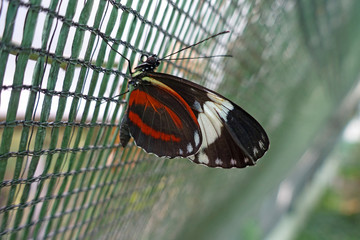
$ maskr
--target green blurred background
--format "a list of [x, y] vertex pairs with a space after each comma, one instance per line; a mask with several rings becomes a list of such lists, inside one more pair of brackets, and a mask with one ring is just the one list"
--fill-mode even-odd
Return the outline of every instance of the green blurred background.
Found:
[[[79, 1], [1, 0], [0, 16], [0, 238], [9, 239], [75, 239], [359, 239], [359, 124], [355, 124], [359, 118], [360, 16], [360, 0], [338, 0], [316, 1], [309, 0], [177, 1]], [[160, 159], [145, 153], [132, 144], [125, 149], [119, 147], [118, 126], [126, 101], [117, 101], [111, 98], [126, 90], [129, 77], [128, 64], [114, 50], [126, 55], [135, 67], [141, 54], [156, 52], [160, 57], [226, 29], [230, 33], [188, 50], [181, 57], [232, 54], [233, 58], [217, 58], [177, 61], [164, 61], [158, 70], [187, 78], [217, 91], [243, 107], [261, 123], [269, 134], [271, 144], [269, 152], [252, 168], [224, 170], [207, 168], [183, 159]]]

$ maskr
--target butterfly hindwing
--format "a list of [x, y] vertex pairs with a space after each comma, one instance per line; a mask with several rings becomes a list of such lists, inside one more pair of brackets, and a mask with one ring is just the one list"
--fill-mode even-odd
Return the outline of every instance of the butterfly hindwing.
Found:
[[187, 103], [191, 108], [198, 120], [202, 134], [202, 143], [199, 151], [189, 158], [196, 163], [204, 164], [210, 167], [218, 167], [227, 168], [236, 167], [240, 168], [250, 165], [254, 165], [257, 160], [264, 155], [269, 146], [269, 141], [266, 133], [259, 123], [244, 110], [226, 98], [208, 89], [187, 80], [167, 74], [153, 72], [148, 74], [149, 77], [153, 78], [169, 87], [179, 94]]
[[171, 89], [164, 85], [154, 79], [147, 79], [144, 84], [137, 85], [130, 95], [128, 108], [126, 118], [126, 124], [137, 145], [141, 147], [146, 151], [161, 157], [187, 157], [196, 153], [200, 147], [202, 141], [201, 136], [201, 131], [195, 115], [191, 109], [181, 96]]

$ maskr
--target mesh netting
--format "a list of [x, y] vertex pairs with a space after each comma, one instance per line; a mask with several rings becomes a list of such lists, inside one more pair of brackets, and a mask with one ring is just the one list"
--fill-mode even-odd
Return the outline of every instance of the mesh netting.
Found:
[[[334, 141], [314, 141], [324, 133], [324, 126], [331, 122], [334, 114], [358, 80], [360, 54], [358, 21], [360, 2], [355, 0], [339, 1], [284, 0], [280, 1], [134, 1], [98, 0], [76, 1], [2, 0], [0, 8], [0, 200], [0, 237], [12, 239], [42, 238], [91, 239], [202, 239], [236, 239], [267, 235], [280, 215], [275, 201], [271, 206], [268, 200], [275, 196], [280, 182], [294, 169], [298, 169], [300, 157], [310, 148], [328, 149]], [[233, 58], [216, 58], [163, 62], [157, 71], [165, 72], [189, 79], [219, 92], [240, 105], [259, 120], [269, 133], [271, 144], [270, 152], [252, 168], [227, 170], [206, 168], [182, 159], [161, 159], [145, 153], [132, 143], [125, 149], [119, 145], [119, 124], [126, 102], [126, 95], [116, 96], [126, 91], [129, 78], [128, 64], [116, 51], [128, 57], [133, 67], [137, 65], [142, 54], [155, 53], [162, 57], [223, 30], [230, 30], [229, 34], [218, 37], [181, 53], [178, 57], [191, 57], [232, 54]], [[327, 139], [336, 139], [344, 125], [345, 121], [333, 127], [337, 130]], [[308, 165], [314, 172], [323, 158], [324, 153]], [[297, 181], [301, 182], [312, 177], [301, 173]]]

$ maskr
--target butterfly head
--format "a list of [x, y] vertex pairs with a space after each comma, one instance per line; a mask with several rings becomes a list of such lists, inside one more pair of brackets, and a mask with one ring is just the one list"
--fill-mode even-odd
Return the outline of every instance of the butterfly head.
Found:
[[141, 58], [142, 63], [135, 68], [135, 70], [136, 70], [144, 72], [151, 72], [155, 70], [160, 64], [160, 60], [157, 55], [153, 55], [149, 56], [145, 55], [142, 55]]

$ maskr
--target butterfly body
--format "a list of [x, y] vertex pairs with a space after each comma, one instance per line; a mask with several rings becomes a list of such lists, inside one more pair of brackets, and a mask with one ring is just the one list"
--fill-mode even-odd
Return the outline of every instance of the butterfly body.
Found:
[[241, 108], [226, 98], [215, 92], [185, 79], [163, 73], [154, 72], [160, 61], [155, 54], [147, 58], [143, 63], [136, 67], [130, 82], [133, 88], [130, 94], [128, 106], [125, 116], [121, 124], [120, 136], [122, 145], [126, 146], [131, 134], [134, 139], [135, 143], [146, 151], [155, 155], [168, 158], [181, 157], [187, 158], [196, 163], [211, 167], [232, 168], [241, 168], [255, 164], [258, 159], [264, 155], [269, 146], [269, 140], [265, 131], [258, 122]]

